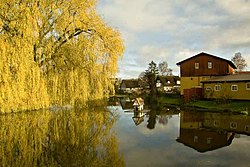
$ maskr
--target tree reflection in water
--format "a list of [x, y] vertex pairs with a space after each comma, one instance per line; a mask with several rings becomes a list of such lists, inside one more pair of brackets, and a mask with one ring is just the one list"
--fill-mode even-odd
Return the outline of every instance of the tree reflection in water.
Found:
[[57, 112], [45, 111], [39, 112], [30, 112], [5, 115], [0, 116], [0, 121], [1, 125], [0, 130], [0, 158], [1, 166], [72, 166], [125, 166], [123, 158], [118, 152], [117, 140], [113, 133], [110, 130], [113, 125], [115, 120], [108, 112], [92, 111], [59, 111]]
[[155, 128], [156, 120], [156, 114], [157, 114], [156, 110], [151, 110], [149, 113], [149, 117], [147, 127], [149, 129], [154, 129]]

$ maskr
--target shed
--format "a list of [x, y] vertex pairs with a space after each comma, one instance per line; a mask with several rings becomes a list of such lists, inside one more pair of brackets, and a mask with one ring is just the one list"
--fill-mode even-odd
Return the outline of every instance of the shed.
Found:
[[141, 98], [137, 98], [133, 100], [133, 104], [135, 112], [136, 111], [142, 111], [143, 109], [144, 104], [144, 100]]

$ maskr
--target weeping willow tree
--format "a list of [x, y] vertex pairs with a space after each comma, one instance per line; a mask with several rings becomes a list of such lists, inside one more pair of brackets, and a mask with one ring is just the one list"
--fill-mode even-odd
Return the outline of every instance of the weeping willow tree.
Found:
[[96, 13], [96, 0], [8, 0], [10, 1], [0, 0], [0, 86], [0, 110], [3, 112], [42, 108], [51, 105], [60, 105], [69, 104], [73, 105], [80, 104], [84, 104], [88, 101], [106, 98], [113, 88], [110, 78], [115, 76], [117, 69], [117, 60], [122, 55], [124, 48], [119, 32], [107, 26]]

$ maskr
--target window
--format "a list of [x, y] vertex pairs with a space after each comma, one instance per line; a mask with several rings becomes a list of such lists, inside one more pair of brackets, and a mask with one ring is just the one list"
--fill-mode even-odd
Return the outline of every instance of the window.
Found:
[[249, 125], [246, 125], [245, 128], [245, 132], [249, 132]]
[[195, 63], [195, 69], [199, 69], [199, 63]]
[[212, 90], [212, 89], [209, 85], [207, 88], [206, 86], [206, 91], [208, 91], [208, 92]]
[[233, 129], [237, 129], [237, 123], [235, 122], [230, 122], [230, 128]]
[[214, 120], [214, 126], [216, 127], [220, 126], [220, 121], [218, 120]]
[[212, 124], [213, 123], [209, 120], [205, 120], [205, 126], [211, 126]]
[[212, 69], [212, 62], [208, 62], [208, 69]]
[[198, 136], [194, 136], [194, 143], [198, 143]]
[[156, 87], [161, 87], [162, 84], [161, 84], [160, 80], [157, 80], [156, 85]]
[[221, 91], [221, 85], [215, 85], [214, 90], [217, 91]]
[[238, 85], [231, 85], [231, 91], [238, 91]]
[[210, 137], [208, 137], [207, 140], [207, 144], [211, 144], [211, 142], [212, 138]]
[[246, 90], [250, 90], [250, 83], [246, 83]]

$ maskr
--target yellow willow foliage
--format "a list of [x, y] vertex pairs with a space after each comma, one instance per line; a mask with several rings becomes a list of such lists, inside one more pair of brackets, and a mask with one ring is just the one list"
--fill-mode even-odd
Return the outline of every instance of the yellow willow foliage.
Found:
[[59, 73], [54, 73], [48, 74], [48, 80], [47, 78], [48, 84], [48, 93], [50, 97], [51, 103], [53, 105], [61, 106], [64, 105], [69, 104], [73, 106], [84, 105], [89, 99], [89, 90], [90, 86], [87, 81], [89, 79], [85, 76], [84, 71], [71, 70], [63, 73], [57, 74]]
[[107, 26], [96, 13], [95, 9], [96, 5], [96, 0], [90, 0], [85, 1], [79, 0], [12, 0], [8, 1], [0, 0], [0, 73], [0, 112], [6, 112], [24, 110], [30, 110], [47, 107], [51, 105], [63, 105], [67, 104], [74, 105], [86, 105], [88, 101], [93, 101], [103, 99], [113, 92], [113, 86], [110, 78], [113, 78], [117, 72], [117, 60], [122, 55], [124, 48], [119, 32]]
[[39, 68], [35, 64], [34, 62], [30, 60], [27, 56], [29, 52], [29, 46], [24, 47], [20, 46], [22, 44], [16, 44], [15, 47], [9, 46], [5, 44], [0, 40], [1, 47], [0, 54], [0, 88], [0, 111], [3, 112], [18, 111], [22, 110], [31, 109], [31, 110], [46, 107], [49, 105], [49, 98], [47, 94], [47, 89], [45, 84], [45, 80], [41, 76]]
[[66, 166], [90, 166], [92, 167], [97, 166], [120, 166], [125, 166], [123, 158], [118, 152], [117, 141], [111, 129], [115, 120], [109, 113], [101, 110], [99, 111], [89, 111], [85, 110], [77, 111], [72, 110], [64, 111], [49, 111], [27, 112], [22, 112], [18, 114], [9, 114], [0, 116], [0, 136], [0, 162], [1, 166], [25, 166], [29, 167], [44, 166]]

